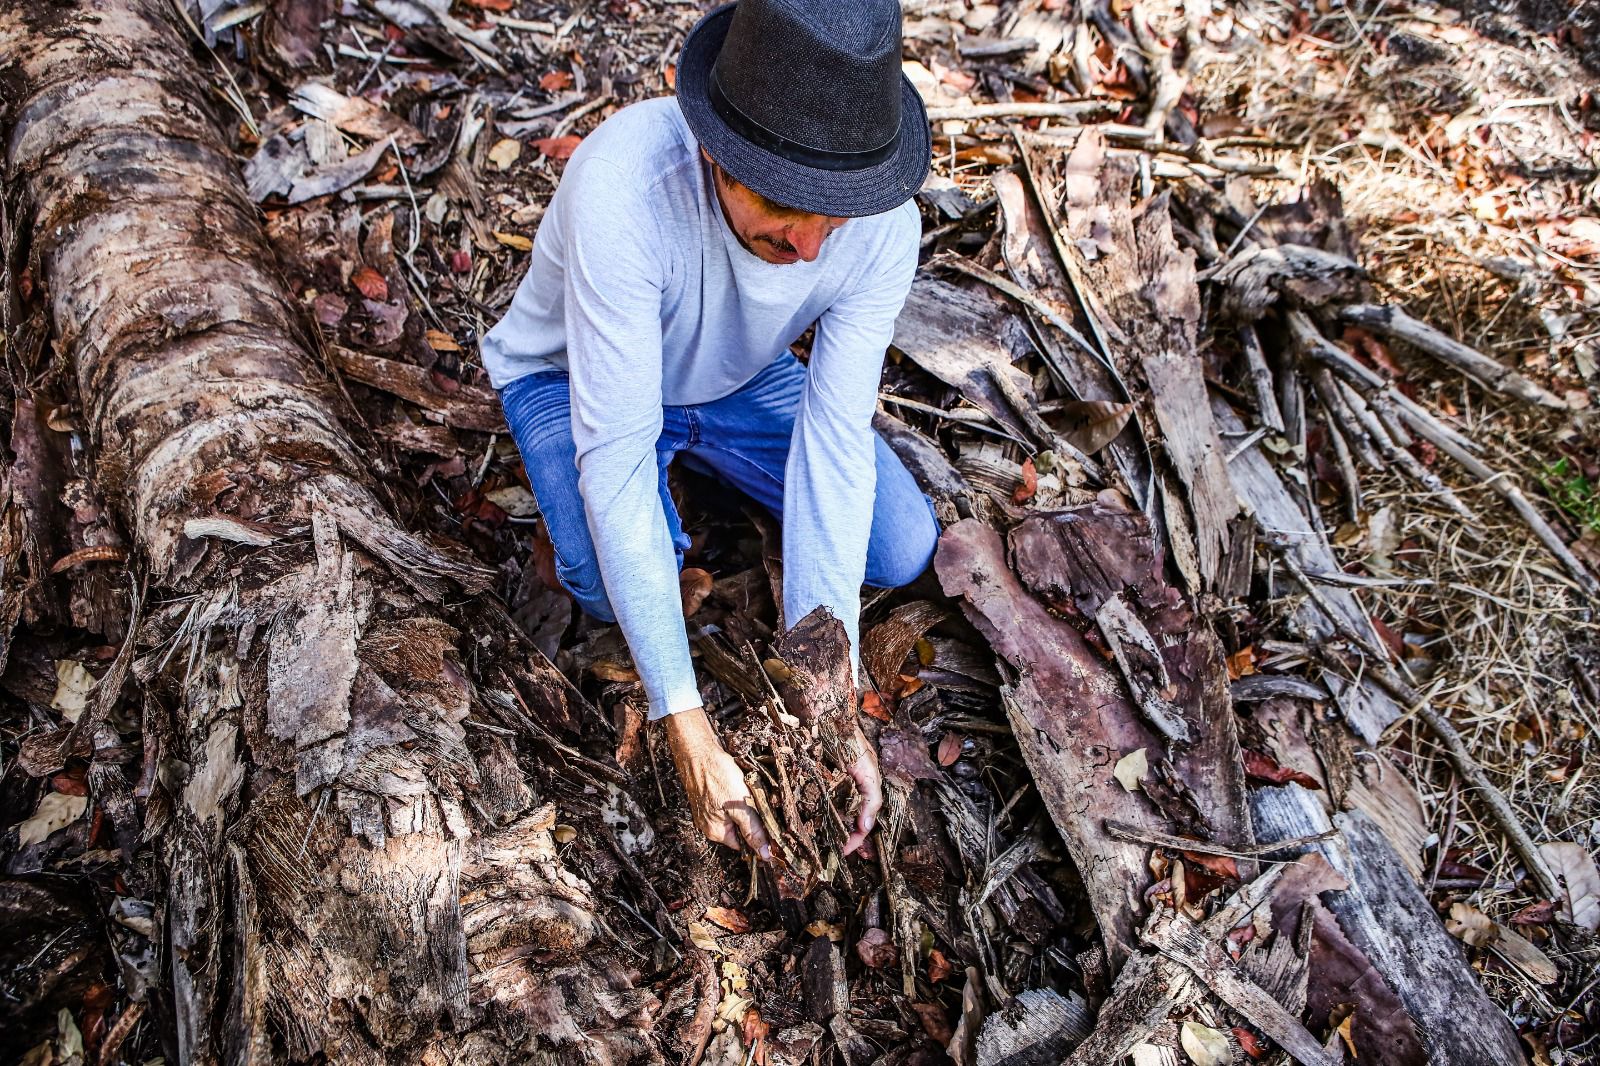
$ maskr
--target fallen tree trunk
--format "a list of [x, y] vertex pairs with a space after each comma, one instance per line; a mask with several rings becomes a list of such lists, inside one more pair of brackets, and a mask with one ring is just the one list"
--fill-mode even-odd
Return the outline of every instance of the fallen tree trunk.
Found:
[[142, 687], [151, 779], [141, 783], [143, 832], [158, 845], [160, 950], [179, 1062], [479, 1063], [577, 1058], [615, 1063], [656, 1057], [645, 1028], [654, 1003], [593, 940], [599, 925], [590, 888], [560, 866], [550, 837], [555, 809], [535, 801], [508, 735], [538, 735], [529, 713], [561, 721], [572, 714], [564, 684], [546, 663], [515, 679], [509, 665], [474, 684], [458, 654], [459, 629], [440, 612], [447, 583], [480, 591], [488, 576], [399, 527], [377, 497], [369, 465], [340, 424], [332, 391], [281, 283], [171, 4], [156, 0], [0, 3], [0, 143], [5, 143], [4, 182], [33, 220], [26, 299], [46, 300], [56, 345], [75, 384], [98, 488], [122, 520], [148, 586], [147, 607], [77, 726], [31, 737], [19, 762], [36, 775], [87, 757], [97, 802], [115, 815], [128, 783], [100, 763], [95, 728], [116, 705], [126, 678]]

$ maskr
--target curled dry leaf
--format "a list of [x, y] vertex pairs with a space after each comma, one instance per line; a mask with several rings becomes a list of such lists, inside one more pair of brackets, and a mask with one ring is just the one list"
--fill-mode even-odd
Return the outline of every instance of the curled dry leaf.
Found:
[[1249, 749], [1243, 749], [1241, 753], [1246, 774], [1249, 779], [1259, 782], [1274, 785], [1283, 785], [1293, 782], [1309, 789], [1317, 790], [1321, 788], [1316, 779], [1303, 772], [1282, 766], [1273, 758], [1263, 753]]
[[1021, 470], [1021, 481], [1013, 493], [1012, 499], [1014, 503], [1021, 504], [1033, 498], [1037, 491], [1037, 470], [1031, 457], [1024, 460]]
[[1229, 1066], [1233, 1061], [1232, 1050], [1226, 1036], [1217, 1030], [1194, 1021], [1185, 1021], [1182, 1026], [1180, 1034], [1180, 1043], [1185, 1053], [1196, 1066]]
[[1059, 408], [1066, 421], [1063, 436], [1077, 449], [1087, 455], [1092, 455], [1106, 447], [1121, 431], [1131, 416], [1135, 405], [1104, 400], [1070, 401]]
[[1114, 767], [1113, 775], [1129, 793], [1138, 790], [1148, 774], [1149, 768], [1146, 749], [1140, 748], [1122, 757]]
[[745, 933], [750, 931], [752, 927], [748, 918], [742, 913], [736, 909], [718, 906], [711, 906], [706, 909], [705, 916], [707, 920], [730, 932], [737, 933]]
[[1498, 935], [1494, 921], [1476, 908], [1466, 902], [1457, 902], [1452, 904], [1449, 917], [1445, 923], [1447, 931], [1470, 946], [1478, 948], [1486, 947], [1494, 943]]
[[748, 1049], [752, 1049], [751, 1060], [759, 1066], [764, 1066], [767, 1061], [767, 1050], [764, 1042], [770, 1033], [770, 1024], [764, 1020], [759, 1010], [751, 1006], [744, 1014], [741, 1024], [741, 1037], [743, 1046]]
[[880, 928], [871, 928], [866, 930], [856, 944], [857, 954], [867, 966], [877, 969], [892, 967], [898, 961], [898, 951], [888, 933]]
[[956, 973], [955, 968], [941, 951], [937, 949], [931, 949], [929, 955], [927, 969], [928, 978], [930, 982], [937, 983], [947, 980]]
[[712, 591], [714, 580], [711, 574], [705, 570], [697, 567], [686, 567], [679, 576], [680, 599], [683, 613], [686, 618], [695, 614]]
[[498, 231], [494, 231], [493, 236], [501, 245], [523, 252], [531, 251], [533, 246], [531, 239], [520, 235]]

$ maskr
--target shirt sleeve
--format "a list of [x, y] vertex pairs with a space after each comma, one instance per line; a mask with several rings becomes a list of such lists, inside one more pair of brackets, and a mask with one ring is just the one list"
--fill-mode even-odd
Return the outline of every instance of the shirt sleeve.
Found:
[[667, 277], [654, 220], [626, 174], [606, 160], [590, 159], [569, 167], [562, 180], [574, 192], [561, 207], [565, 239], [564, 312], [579, 487], [605, 588], [649, 699], [651, 720], [701, 705], [681, 610], [675, 553], [661, 503], [656, 445], [662, 429], [662, 348], [661, 303]]
[[858, 289], [835, 302], [818, 320], [805, 387], [801, 397], [785, 471], [783, 599], [786, 623], [793, 625], [821, 604], [845, 624], [854, 668], [858, 659], [860, 598], [875, 497], [876, 463], [872, 418], [875, 411], [883, 358], [917, 268], [919, 226], [913, 210], [897, 217], [885, 251], [873, 257], [874, 267]]

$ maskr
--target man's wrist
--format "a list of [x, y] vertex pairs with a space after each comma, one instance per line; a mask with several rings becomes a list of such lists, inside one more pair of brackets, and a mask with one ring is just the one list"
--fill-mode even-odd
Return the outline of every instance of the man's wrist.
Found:
[[721, 744], [703, 708], [695, 707], [667, 715], [664, 720], [669, 747], [675, 760], [680, 762], [686, 757], [696, 757], [710, 750], [721, 751]]

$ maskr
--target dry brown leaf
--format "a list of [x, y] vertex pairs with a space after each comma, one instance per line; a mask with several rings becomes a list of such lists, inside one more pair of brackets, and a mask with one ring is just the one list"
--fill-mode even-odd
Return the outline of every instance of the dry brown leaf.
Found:
[[538, 513], [537, 503], [531, 492], [522, 486], [514, 484], [488, 491], [484, 496], [511, 516], [526, 518]]
[[1138, 790], [1150, 770], [1145, 748], [1140, 748], [1122, 757], [1116, 764], [1113, 771], [1113, 775], [1129, 793]]
[[881, 721], [888, 722], [892, 717], [888, 709], [884, 707], [882, 699], [878, 692], [869, 690], [863, 693], [860, 710], [868, 715]]
[[686, 618], [693, 616], [700, 608], [711, 592], [715, 581], [711, 574], [705, 570], [697, 567], [687, 567], [679, 574], [679, 584], [682, 612]]
[[547, 92], [554, 92], [570, 88], [573, 83], [573, 75], [566, 71], [552, 71], [542, 75], [539, 79], [540, 88]]
[[494, 231], [493, 236], [502, 245], [523, 252], [531, 251], [533, 245], [531, 239], [520, 235], [498, 231]]
[[807, 925], [806, 930], [809, 934], [815, 937], [825, 936], [834, 943], [840, 943], [844, 940], [845, 934], [844, 926], [839, 923], [829, 923], [817, 918]]
[[965, 738], [959, 733], [949, 732], [944, 735], [939, 744], [936, 755], [937, 760], [941, 766], [948, 767], [954, 764], [960, 757]]
[[930, 949], [927, 967], [927, 974], [930, 982], [938, 983], [946, 980], [955, 975], [956, 969], [939, 949]]
[[49, 792], [42, 798], [34, 815], [14, 826], [18, 831], [18, 849], [43, 841], [55, 832], [76, 821], [84, 814], [89, 802], [87, 796], [75, 796], [60, 792]]
[[1470, 946], [1480, 948], [1493, 944], [1498, 935], [1495, 922], [1476, 908], [1466, 902], [1454, 902], [1451, 907], [1449, 916], [1445, 924], [1448, 932]]
[[701, 950], [711, 953], [721, 953], [721, 948], [717, 940], [715, 928], [706, 922], [695, 921], [689, 923], [689, 938], [692, 944]]
[[718, 906], [711, 906], [706, 909], [705, 916], [707, 920], [733, 933], [745, 933], [750, 931], [751, 923], [745, 915], [736, 909]]
[[767, 1066], [767, 1050], [764, 1039], [770, 1034], [771, 1025], [763, 1019], [758, 1009], [751, 1007], [744, 1014], [741, 1025], [742, 1046], [752, 1049], [751, 1060], [758, 1066]]
[[362, 266], [351, 275], [350, 281], [365, 298], [383, 304], [388, 300], [388, 284], [384, 277], [371, 267]]
[[1194, 1021], [1185, 1021], [1180, 1031], [1180, 1043], [1185, 1053], [1196, 1066], [1229, 1066], [1233, 1060], [1231, 1047], [1225, 1035], [1217, 1030]]
[[1092, 455], [1107, 446], [1121, 431], [1133, 414], [1134, 404], [1104, 400], [1070, 401], [1062, 405], [1060, 412], [1068, 418], [1063, 435], [1075, 447], [1086, 454]]
[[564, 160], [570, 158], [581, 142], [581, 137], [573, 135], [558, 137], [542, 138], [533, 142], [536, 149], [542, 154], [556, 160]]
[[442, 331], [430, 328], [426, 331], [425, 335], [428, 345], [438, 352], [458, 352], [462, 350], [461, 345], [450, 335]]
[[1566, 915], [1573, 923], [1591, 931], [1600, 928], [1600, 871], [1590, 853], [1580, 845], [1568, 842], [1553, 842], [1540, 845], [1540, 852], [1566, 890]]
[[1321, 786], [1316, 779], [1301, 771], [1283, 766], [1270, 756], [1252, 749], [1243, 749], [1241, 753], [1244, 769], [1248, 779], [1263, 783], [1281, 786], [1293, 782], [1311, 790], [1320, 790]]
[[505, 171], [515, 164], [522, 154], [522, 143], [514, 138], [503, 138], [495, 143], [488, 152], [487, 157], [488, 162], [498, 171]]
[[589, 666], [589, 673], [599, 680], [617, 682], [633, 682], [638, 680], [638, 674], [631, 668], [609, 659], [602, 658], [597, 660]]
[[1021, 482], [1014, 491], [1012, 499], [1014, 503], [1021, 504], [1033, 498], [1037, 491], [1037, 470], [1031, 457], [1024, 460], [1021, 470]]
[[51, 703], [52, 707], [61, 712], [69, 722], [76, 722], [86, 706], [96, 684], [96, 679], [81, 662], [70, 660], [57, 660], [56, 665], [57, 687]]

